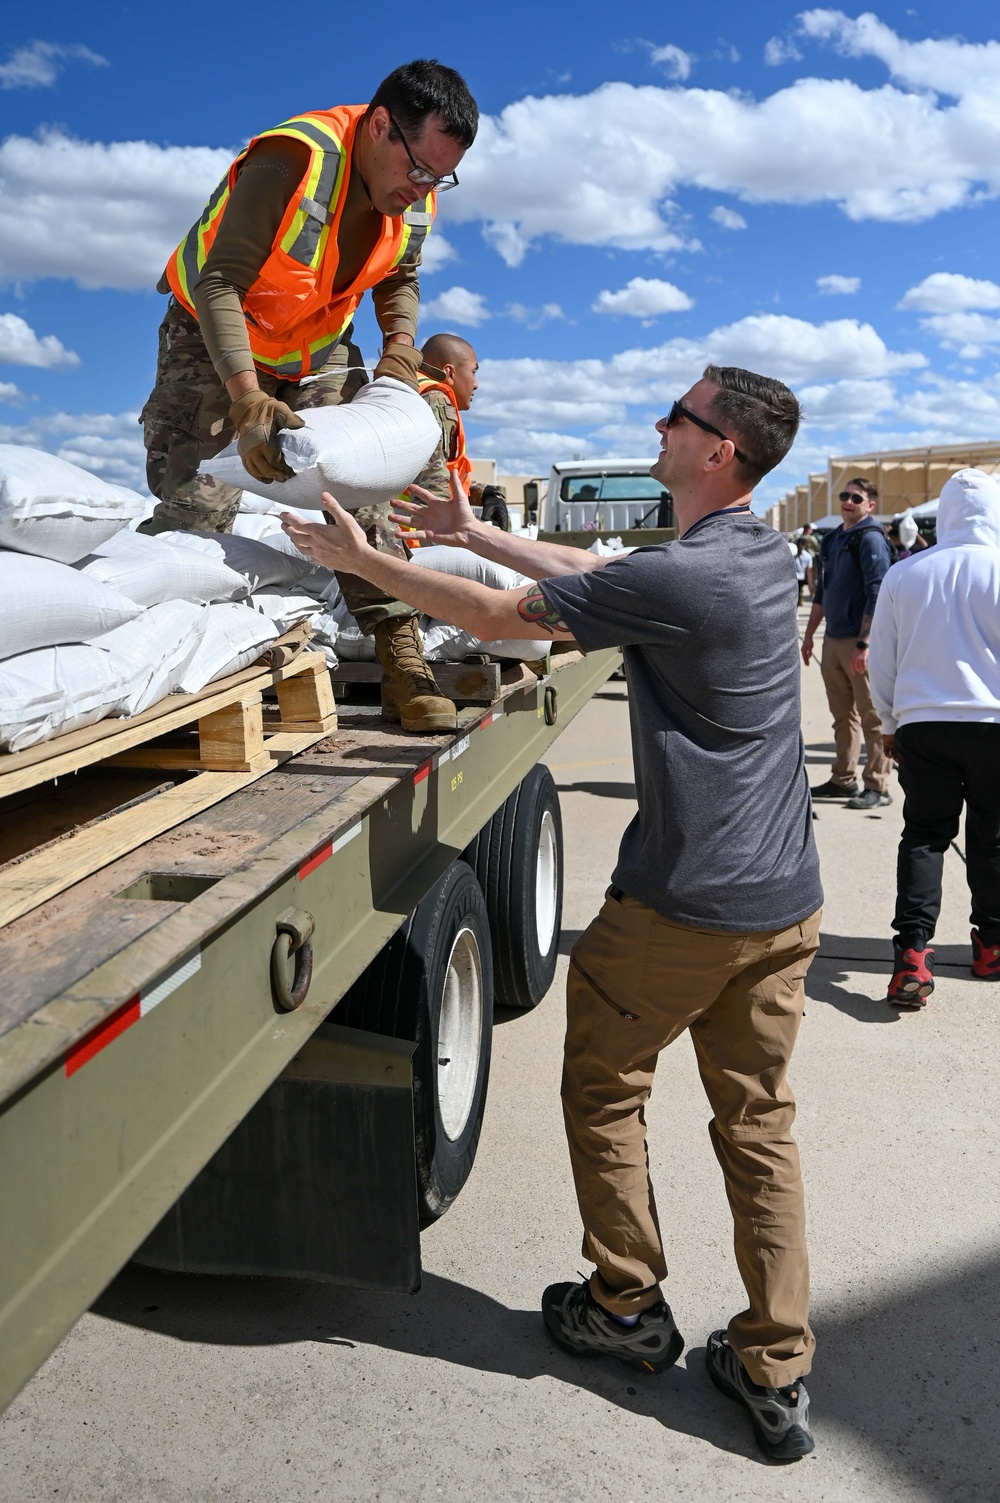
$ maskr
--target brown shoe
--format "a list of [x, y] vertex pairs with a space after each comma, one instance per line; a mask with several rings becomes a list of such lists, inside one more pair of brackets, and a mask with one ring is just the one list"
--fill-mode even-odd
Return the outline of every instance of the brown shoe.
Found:
[[379, 624], [374, 633], [376, 656], [383, 670], [381, 693], [383, 718], [401, 724], [404, 730], [419, 734], [431, 734], [454, 731], [457, 725], [455, 704], [442, 695], [425, 660], [416, 619], [390, 619]]

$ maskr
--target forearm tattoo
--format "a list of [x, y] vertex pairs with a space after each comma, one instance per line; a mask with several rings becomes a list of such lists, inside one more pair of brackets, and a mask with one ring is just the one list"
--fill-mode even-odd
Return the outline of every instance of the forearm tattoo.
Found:
[[555, 608], [551, 607], [545, 598], [539, 586], [535, 585], [517, 602], [518, 615], [528, 624], [543, 627], [550, 635], [560, 631], [568, 634], [569, 629]]

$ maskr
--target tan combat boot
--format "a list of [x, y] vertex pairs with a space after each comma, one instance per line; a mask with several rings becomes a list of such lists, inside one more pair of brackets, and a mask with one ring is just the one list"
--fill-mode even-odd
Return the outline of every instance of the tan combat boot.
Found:
[[430, 734], [456, 730], [456, 706], [442, 695], [425, 660], [416, 619], [390, 619], [376, 626], [374, 635], [377, 658], [383, 670], [381, 691], [383, 718], [400, 723], [405, 731]]

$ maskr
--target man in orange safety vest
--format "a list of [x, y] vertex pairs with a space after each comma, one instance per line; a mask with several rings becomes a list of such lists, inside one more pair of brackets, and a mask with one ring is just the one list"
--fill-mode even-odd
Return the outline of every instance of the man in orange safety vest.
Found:
[[[154, 533], [175, 529], [230, 531], [242, 492], [198, 473], [199, 466], [236, 438], [245, 469], [259, 481], [279, 483], [290, 474], [275, 439], [280, 428], [302, 426], [298, 411], [348, 401], [368, 379], [352, 337], [354, 313], [369, 289], [384, 342], [375, 376], [392, 376], [416, 387], [420, 358], [416, 342], [421, 246], [435, 218], [437, 193], [457, 185], [456, 169], [476, 134], [479, 111], [460, 74], [436, 62], [421, 60], [399, 67], [381, 83], [369, 103], [306, 112], [256, 136], [230, 166], [196, 223], [172, 254], [157, 289], [172, 296], [161, 327], [156, 383], [143, 411], [148, 484], [160, 502], [142, 530]], [[423, 658], [413, 610], [352, 575], [339, 576], [346, 605], [375, 646], [383, 671], [383, 714], [412, 731], [432, 733], [455, 728], [455, 706], [441, 695]], [[359, 520], [377, 549], [402, 552], [384, 508], [364, 508]]]

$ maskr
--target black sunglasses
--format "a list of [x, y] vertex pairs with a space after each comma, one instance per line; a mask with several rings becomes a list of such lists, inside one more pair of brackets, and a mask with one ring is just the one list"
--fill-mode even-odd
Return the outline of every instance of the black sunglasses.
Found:
[[420, 166], [414, 157], [404, 134], [392, 115], [387, 111], [390, 122], [402, 142], [407, 155], [412, 165], [412, 169], [406, 177], [416, 185], [440, 192], [447, 191], [458, 186], [458, 178], [454, 172], [444, 177], [437, 176], [424, 167]]
[[732, 439], [712, 424], [694, 414], [679, 402], [675, 400], [666, 421], [666, 427], [672, 426], [680, 418], [684, 418], [704, 431], [730, 442], [733, 446], [735, 456], [740, 462], [745, 464], [749, 463], [747, 456], [738, 449]]
[[864, 504], [869, 498], [863, 494], [843, 491], [839, 493], [839, 502], [849, 501], [853, 504]]

